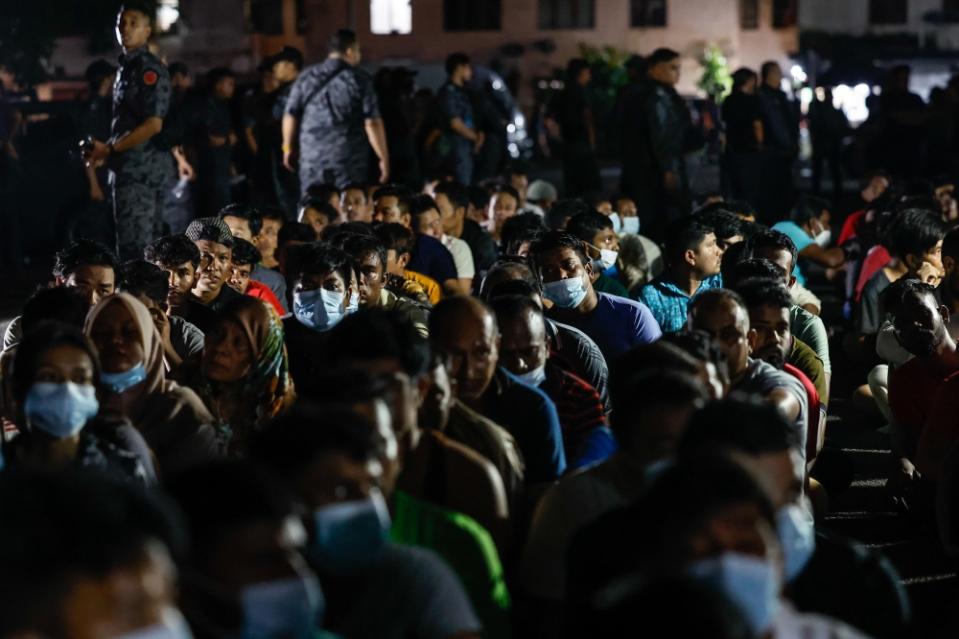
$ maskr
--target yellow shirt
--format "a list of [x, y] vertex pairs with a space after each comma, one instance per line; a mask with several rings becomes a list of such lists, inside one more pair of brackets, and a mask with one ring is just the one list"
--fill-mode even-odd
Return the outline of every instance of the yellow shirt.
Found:
[[404, 274], [407, 280], [417, 283], [425, 290], [429, 300], [432, 305], [438, 304], [442, 297], [442, 290], [439, 284], [433, 279], [427, 276], [417, 272], [409, 270], [404, 270]]

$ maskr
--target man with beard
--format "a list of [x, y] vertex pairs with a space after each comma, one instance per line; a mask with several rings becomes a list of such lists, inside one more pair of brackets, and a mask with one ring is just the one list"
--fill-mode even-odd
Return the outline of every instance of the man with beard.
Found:
[[901, 279], [890, 286], [886, 293], [886, 306], [893, 311], [895, 332], [900, 344], [915, 357], [897, 368], [889, 375], [889, 400], [894, 419], [891, 425], [893, 453], [899, 462], [898, 469], [903, 477], [896, 475], [896, 479], [915, 479], [917, 475], [914, 465], [918, 444], [929, 437], [926, 431], [933, 423], [928, 420], [934, 412], [935, 399], [948, 380], [959, 371], [959, 356], [956, 352], [956, 343], [947, 330], [950, 311], [937, 300], [932, 286], [914, 279]]

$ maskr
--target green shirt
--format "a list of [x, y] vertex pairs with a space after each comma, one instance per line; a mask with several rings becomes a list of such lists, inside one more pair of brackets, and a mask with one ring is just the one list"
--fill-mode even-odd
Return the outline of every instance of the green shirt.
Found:
[[616, 279], [608, 276], [601, 273], [597, 280], [592, 284], [595, 291], [628, 298], [629, 296], [628, 289]]
[[829, 343], [828, 334], [821, 319], [799, 306], [793, 306], [790, 310], [790, 322], [792, 334], [809, 346], [822, 361], [825, 373], [831, 375], [831, 366], [829, 352]]
[[482, 622], [485, 637], [508, 637], [510, 633], [509, 615], [511, 600], [505, 581], [503, 568], [495, 545], [489, 533], [471, 517], [416, 498], [398, 489], [393, 496], [393, 521], [389, 538], [396, 543], [423, 547], [432, 550], [445, 560], [459, 577]]
[[794, 366], [807, 375], [819, 394], [820, 401], [823, 407], [828, 406], [829, 392], [823, 362], [810, 347], [798, 338], [794, 337], [793, 344], [787, 359], [788, 363]]

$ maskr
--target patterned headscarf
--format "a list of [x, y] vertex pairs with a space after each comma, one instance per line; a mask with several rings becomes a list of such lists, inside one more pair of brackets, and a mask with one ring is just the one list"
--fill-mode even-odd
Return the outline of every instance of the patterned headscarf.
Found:
[[275, 310], [269, 305], [255, 298], [244, 296], [227, 305], [222, 312], [222, 317], [237, 322], [248, 338], [253, 356], [253, 363], [244, 383], [244, 395], [255, 398], [256, 408], [254, 427], [260, 427], [288, 407], [296, 399], [293, 381], [290, 376], [288, 359], [281, 320]]

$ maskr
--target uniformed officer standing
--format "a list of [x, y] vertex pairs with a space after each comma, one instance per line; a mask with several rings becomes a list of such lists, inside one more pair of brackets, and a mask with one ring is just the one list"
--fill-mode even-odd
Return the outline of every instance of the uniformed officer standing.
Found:
[[287, 46], [270, 59], [273, 75], [280, 86], [270, 95], [273, 100], [271, 112], [272, 118], [270, 134], [276, 136], [275, 141], [271, 138], [269, 146], [271, 172], [278, 203], [291, 219], [295, 218], [297, 206], [300, 196], [300, 184], [295, 174], [285, 169], [283, 162], [281, 125], [290, 94], [293, 86], [303, 67], [303, 55], [297, 48]]
[[114, 215], [119, 253], [122, 259], [141, 258], [144, 244], [159, 234], [164, 196], [163, 187], [170, 170], [169, 156], [157, 147], [153, 139], [162, 129], [170, 101], [171, 90], [168, 72], [160, 61], [149, 52], [146, 45], [152, 32], [152, 13], [141, 3], [127, 2], [119, 10], [115, 34], [124, 52], [120, 59], [121, 66], [114, 86], [111, 137], [107, 142], [96, 140], [86, 154], [86, 161], [95, 166], [105, 162], [112, 172]]
[[235, 78], [233, 72], [224, 67], [216, 67], [208, 73], [209, 93], [202, 106], [202, 112], [197, 127], [195, 138], [199, 147], [199, 161], [198, 184], [201, 195], [201, 210], [203, 215], [210, 216], [231, 203], [231, 184], [232, 152], [237, 140], [234, 129], [230, 103], [235, 91]]
[[315, 183], [329, 183], [341, 188], [349, 184], [368, 180], [368, 154], [366, 144], [367, 139], [379, 160], [379, 181], [385, 183], [389, 176], [389, 162], [385, 133], [372, 80], [369, 76], [356, 68], [362, 56], [354, 31], [339, 30], [330, 38], [328, 58], [324, 62], [310, 67], [300, 74], [291, 89], [282, 123], [284, 166], [292, 171], [298, 163], [301, 194], [305, 194], [308, 187]]
[[458, 182], [465, 185], [471, 185], [473, 180], [474, 156], [484, 144], [484, 134], [477, 130], [471, 99], [464, 86], [472, 80], [472, 68], [469, 58], [463, 53], [453, 53], [446, 59], [447, 82], [440, 88], [437, 98], [444, 121], [444, 129], [448, 138], [454, 174]]

